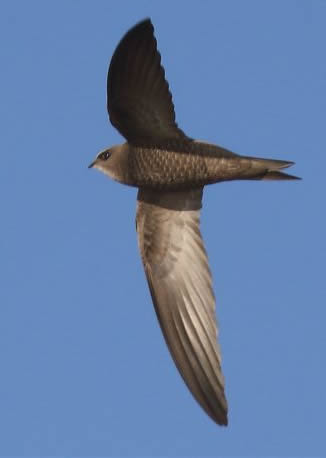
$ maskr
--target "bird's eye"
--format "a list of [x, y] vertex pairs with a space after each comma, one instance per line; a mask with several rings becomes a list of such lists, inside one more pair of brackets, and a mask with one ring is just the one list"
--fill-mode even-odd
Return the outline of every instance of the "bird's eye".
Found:
[[105, 152], [102, 152], [99, 156], [100, 159], [105, 161], [111, 156], [111, 152], [107, 151], [103, 151]]

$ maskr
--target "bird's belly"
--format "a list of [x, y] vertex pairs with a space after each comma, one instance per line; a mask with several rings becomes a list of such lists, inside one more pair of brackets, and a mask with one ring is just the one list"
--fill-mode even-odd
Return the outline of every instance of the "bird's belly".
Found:
[[183, 189], [202, 186], [213, 183], [234, 179], [239, 172], [239, 155], [234, 158], [220, 157], [208, 157], [202, 154], [198, 154], [169, 151], [158, 149], [141, 148], [137, 146], [129, 156], [131, 177], [132, 185], [140, 187], [147, 187], [165, 190]]
[[181, 188], [195, 186], [205, 178], [207, 174], [205, 161], [201, 158], [190, 154], [163, 150], [159, 149], [135, 148], [129, 159], [131, 163], [129, 169], [132, 173], [132, 178], [136, 186], [142, 187], [146, 186], [154, 188], [165, 189]]

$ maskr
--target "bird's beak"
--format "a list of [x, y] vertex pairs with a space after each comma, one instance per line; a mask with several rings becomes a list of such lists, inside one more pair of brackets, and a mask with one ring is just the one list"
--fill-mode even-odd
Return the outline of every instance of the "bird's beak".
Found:
[[96, 161], [95, 159], [88, 167], [89, 168], [91, 168], [95, 165]]

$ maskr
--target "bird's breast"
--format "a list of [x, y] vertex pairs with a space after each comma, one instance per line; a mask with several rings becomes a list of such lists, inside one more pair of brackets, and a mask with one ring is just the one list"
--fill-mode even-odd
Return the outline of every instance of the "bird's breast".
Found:
[[207, 176], [207, 168], [204, 158], [193, 155], [187, 153], [171, 151], [159, 149], [143, 148], [136, 147], [129, 158], [131, 174], [138, 186], [147, 186], [165, 189], [171, 189], [175, 187], [180, 187], [196, 185]]

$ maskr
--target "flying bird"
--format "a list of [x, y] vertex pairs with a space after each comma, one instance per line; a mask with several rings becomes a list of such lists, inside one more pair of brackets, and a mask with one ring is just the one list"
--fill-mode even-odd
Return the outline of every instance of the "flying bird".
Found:
[[136, 224], [140, 252], [152, 299], [160, 326], [172, 357], [184, 381], [195, 398], [210, 417], [219, 425], [228, 425], [228, 408], [225, 393], [225, 385], [221, 367], [221, 355], [215, 311], [215, 299], [210, 268], [200, 230], [200, 213], [204, 185], [233, 180], [294, 180], [299, 178], [285, 173], [284, 169], [295, 163], [288, 161], [241, 156], [219, 146], [190, 138], [177, 126], [172, 98], [154, 35], [154, 29], [150, 19], [145, 19], [129, 30], [120, 41], [110, 62], [107, 81], [107, 107], [111, 123], [125, 138], [127, 142], [101, 151], [89, 167], [94, 167], [120, 183], [138, 188]]

